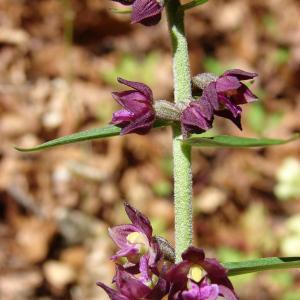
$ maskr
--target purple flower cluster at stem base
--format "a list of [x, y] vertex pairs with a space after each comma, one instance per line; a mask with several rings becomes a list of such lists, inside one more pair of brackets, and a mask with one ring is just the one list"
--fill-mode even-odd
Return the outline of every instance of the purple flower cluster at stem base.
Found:
[[182, 255], [183, 261], [177, 264], [171, 264], [165, 257], [157, 238], [153, 237], [153, 232], [152, 227], [147, 217], [137, 210], [128, 204], [125, 204], [125, 210], [132, 224], [121, 225], [113, 227], [109, 231], [110, 235], [120, 250], [111, 258], [116, 264], [116, 274], [113, 280], [116, 289], [113, 289], [101, 282], [96, 283], [106, 292], [110, 299], [115, 300], [155, 300], [166, 299], [167, 296], [169, 300], [215, 300], [219, 297], [223, 297], [227, 300], [238, 300], [232, 285], [227, 276], [227, 271], [217, 260], [206, 258], [203, 250], [190, 246]]
[[163, 7], [159, 1], [157, 0], [111, 0], [117, 2], [118, 2], [124, 5], [131, 5], [132, 7], [131, 24], [140, 23], [146, 26], [150, 26], [155, 25], [160, 21], [162, 13]]

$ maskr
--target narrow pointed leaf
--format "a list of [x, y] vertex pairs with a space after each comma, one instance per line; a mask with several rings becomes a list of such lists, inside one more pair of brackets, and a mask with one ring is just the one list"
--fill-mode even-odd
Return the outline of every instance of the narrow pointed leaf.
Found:
[[182, 5], [181, 8], [181, 10], [187, 10], [201, 5], [209, 1], [207, 0], [194, 0], [192, 1]]
[[127, 9], [121, 9], [114, 8], [110, 10], [112, 11], [110, 12], [117, 14], [128, 14], [132, 13], [132, 9], [131, 8]]
[[275, 270], [293, 268], [300, 268], [300, 257], [271, 257], [267, 258], [263, 258], [252, 260], [240, 262], [223, 263], [224, 267], [228, 269], [229, 276], [234, 276], [239, 275], [256, 272], [271, 270]]
[[[80, 132], [75, 133], [70, 135], [61, 137], [44, 143], [31, 148], [14, 147], [17, 150], [23, 152], [30, 152], [42, 150], [62, 145], [74, 143], [91, 140], [109, 137], [116, 136], [120, 135], [121, 130], [118, 126], [109, 125], [102, 128], [96, 128]], [[167, 126], [169, 123], [162, 121], [157, 121], [154, 126], [155, 128]]]
[[195, 147], [223, 147], [238, 148], [261, 147], [286, 144], [287, 143], [295, 140], [299, 138], [299, 134], [295, 134], [292, 138], [284, 140], [280, 139], [256, 138], [252, 138], [232, 136], [228, 136], [224, 135], [208, 137], [201, 137], [201, 135], [194, 135], [189, 138], [182, 140], [185, 143]]
[[37, 146], [31, 148], [27, 148], [15, 147], [16, 150], [23, 152], [28, 152], [41, 150], [62, 145], [67, 144], [102, 138], [114, 136], [119, 135], [121, 130], [119, 127], [113, 126], [106, 126], [108, 127], [99, 128], [95, 128], [88, 130], [80, 132], [75, 133], [70, 135], [61, 137], [44, 143]]

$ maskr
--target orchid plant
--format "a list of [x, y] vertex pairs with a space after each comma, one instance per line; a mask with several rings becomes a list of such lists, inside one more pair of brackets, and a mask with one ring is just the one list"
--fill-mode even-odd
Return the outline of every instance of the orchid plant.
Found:
[[[275, 257], [239, 262], [220, 263], [215, 258], [206, 258], [203, 250], [192, 246], [192, 192], [191, 147], [261, 147], [284, 144], [297, 138], [297, 135], [287, 140], [246, 138], [230, 136], [203, 136], [203, 133], [212, 128], [215, 116], [229, 119], [241, 130], [242, 105], [256, 101], [256, 97], [244, 82], [255, 78], [258, 74], [237, 69], [226, 70], [220, 77], [209, 73], [198, 74], [192, 77], [190, 73], [187, 41], [184, 28], [185, 11], [203, 4], [209, 0], [195, 0], [182, 5], [179, 0], [112, 0], [130, 8], [132, 25], [138, 23], [147, 26], [154, 26], [160, 21], [164, 10], [167, 16], [172, 49], [174, 89], [174, 101], [156, 100], [150, 87], [143, 83], [118, 78], [118, 82], [128, 87], [125, 91], [112, 93], [113, 98], [123, 107], [114, 113], [110, 125], [70, 135], [53, 140], [29, 149], [16, 148], [21, 151], [37, 151], [60, 145], [88, 140], [128, 134], [147, 134], [152, 128], [171, 126], [173, 130], [174, 199], [175, 215], [175, 250], [166, 239], [154, 235], [149, 219], [129, 204], [125, 202], [125, 210], [132, 224], [115, 226], [108, 231], [119, 250], [111, 258], [116, 266], [116, 274], [113, 279], [114, 289], [99, 281], [98, 285], [105, 290], [111, 300], [161, 299], [166, 298], [170, 300], [214, 300], [220, 297], [229, 300], [236, 300], [238, 297], [229, 278], [231, 276], [265, 270], [300, 267], [300, 257], [279, 258]], [[191, 92], [197, 89], [197, 96]]]

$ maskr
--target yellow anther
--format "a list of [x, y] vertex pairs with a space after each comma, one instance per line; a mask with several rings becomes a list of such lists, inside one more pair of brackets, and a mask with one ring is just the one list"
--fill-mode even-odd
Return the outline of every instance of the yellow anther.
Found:
[[147, 252], [149, 248], [149, 245], [147, 237], [142, 233], [138, 232], [131, 232], [127, 237], [127, 241], [132, 244], [135, 245], [137, 245], [139, 249], [139, 253], [142, 254], [148, 253]]
[[195, 265], [190, 268], [190, 269], [187, 277], [195, 282], [200, 282], [203, 276], [203, 271], [201, 267], [197, 265]]
[[117, 259], [117, 263], [121, 265], [124, 265], [128, 263], [128, 259], [125, 257], [120, 257]]
[[134, 232], [130, 233], [127, 237], [127, 241], [131, 243], [132, 244], [145, 244], [145, 242], [147, 242], [144, 235], [141, 233], [137, 232]]

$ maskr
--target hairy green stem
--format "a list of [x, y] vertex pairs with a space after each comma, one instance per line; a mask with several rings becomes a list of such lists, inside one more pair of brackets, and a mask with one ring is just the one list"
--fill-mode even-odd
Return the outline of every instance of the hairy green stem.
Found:
[[[180, 124], [173, 125], [173, 145], [174, 173], [174, 190], [175, 212], [175, 242], [176, 262], [180, 261], [182, 252], [191, 244], [192, 240], [192, 184], [191, 161], [191, 147], [188, 145], [183, 145], [179, 140], [181, 136]], [[173, 66], [174, 93], [175, 103], [189, 101], [191, 94], [191, 80], [189, 64], [188, 48], [184, 30], [184, 11], [180, 9], [181, 7], [178, 0], [167, 0], [166, 7], [170, 34], [172, 46]]]

